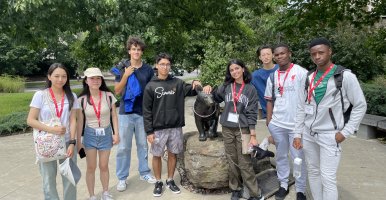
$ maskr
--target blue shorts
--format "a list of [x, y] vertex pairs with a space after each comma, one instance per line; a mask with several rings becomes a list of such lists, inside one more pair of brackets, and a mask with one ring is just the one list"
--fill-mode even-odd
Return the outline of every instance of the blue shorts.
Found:
[[88, 149], [105, 150], [109, 150], [111, 149], [113, 145], [112, 134], [112, 130], [111, 126], [104, 128], [105, 132], [105, 135], [103, 136], [97, 136], [96, 133], [96, 129], [86, 126], [85, 125], [83, 140], [83, 144], [86, 150]]

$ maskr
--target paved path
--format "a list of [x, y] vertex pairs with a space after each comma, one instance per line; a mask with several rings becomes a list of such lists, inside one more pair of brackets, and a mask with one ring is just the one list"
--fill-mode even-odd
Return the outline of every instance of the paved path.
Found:
[[[343, 153], [338, 174], [338, 186], [341, 200], [371, 200], [386, 199], [386, 145], [380, 143], [376, 140], [364, 140], [353, 137], [343, 142]], [[0, 200], [32, 200], [43, 199], [42, 182], [37, 166], [34, 162], [34, 153], [31, 133], [5, 137], [0, 137]], [[138, 167], [138, 161], [136, 157], [135, 145], [132, 154], [133, 155], [128, 187], [126, 191], [118, 193], [115, 189], [117, 181], [115, 174], [115, 163], [116, 147], [113, 148], [110, 160], [110, 190], [116, 199], [135, 199], [139, 198], [143, 200], [152, 199], [166, 199], [175, 200], [179, 199], [190, 200], [226, 200], [230, 199], [230, 194], [216, 195], [205, 195], [192, 193], [182, 188], [182, 193], [177, 195], [166, 190], [161, 198], [154, 198], [152, 195], [153, 185], [139, 180]], [[87, 199], [88, 195], [84, 177], [86, 166], [85, 160], [78, 159], [78, 164], [83, 173], [83, 177], [78, 185], [78, 199], [83, 200]], [[186, 104], [186, 127], [184, 127], [184, 132], [196, 130], [192, 113], [191, 106], [193, 103], [193, 98], [188, 98]], [[257, 129], [259, 140], [269, 134], [265, 126], [263, 121], [259, 121]], [[285, 200], [296, 200], [293, 186], [290, 186], [290, 193]], [[101, 185], [99, 181], [99, 173], [97, 173], [96, 180], [96, 192], [100, 194], [101, 189]], [[60, 193], [62, 188], [61, 177], [57, 176], [57, 187]], [[166, 178], [166, 163], [163, 161], [163, 172], [162, 177]], [[176, 170], [175, 178], [178, 185], [180, 179]], [[274, 151], [274, 147], [270, 145], [270, 150]]]

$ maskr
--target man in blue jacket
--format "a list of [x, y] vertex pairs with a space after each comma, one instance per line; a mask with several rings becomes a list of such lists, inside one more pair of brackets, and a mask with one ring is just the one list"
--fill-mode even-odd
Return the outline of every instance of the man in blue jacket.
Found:
[[134, 37], [130, 37], [127, 42], [126, 46], [130, 60], [126, 59], [121, 61], [112, 71], [115, 75], [115, 94], [121, 94], [121, 97], [119, 111], [119, 124], [120, 142], [117, 149], [116, 166], [116, 174], [119, 180], [117, 187], [118, 192], [126, 190], [127, 184], [126, 180], [129, 175], [129, 171], [131, 159], [132, 138], [135, 135], [137, 150], [137, 154], [139, 162], [139, 167], [140, 179], [151, 183], [155, 183], [155, 178], [152, 176], [150, 168], [148, 166], [148, 146], [144, 129], [142, 110], [143, 91], [146, 85], [154, 75], [154, 72], [151, 66], [142, 62], [142, 55], [145, 48], [144, 42], [138, 38]]

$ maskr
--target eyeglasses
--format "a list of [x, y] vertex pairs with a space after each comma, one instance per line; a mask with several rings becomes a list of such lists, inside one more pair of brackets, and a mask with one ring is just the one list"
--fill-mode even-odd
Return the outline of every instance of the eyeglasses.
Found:
[[159, 65], [159, 66], [164, 68], [168, 68], [172, 65], [170, 63], [164, 64], [166, 63], [162, 63], [157, 65]]

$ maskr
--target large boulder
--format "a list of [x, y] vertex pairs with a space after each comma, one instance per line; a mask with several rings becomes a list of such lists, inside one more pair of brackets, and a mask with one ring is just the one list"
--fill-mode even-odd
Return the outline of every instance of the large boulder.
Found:
[[223, 138], [221, 134], [217, 138], [208, 140], [203, 142], [198, 140], [199, 135], [197, 131], [186, 133], [184, 135], [184, 152], [179, 157], [178, 171], [179, 171], [182, 179], [181, 183], [183, 184], [185, 181], [190, 182], [193, 186], [198, 188], [213, 189], [225, 188], [228, 187], [229, 178], [228, 177], [228, 163], [226, 159], [225, 151], [224, 149]]

